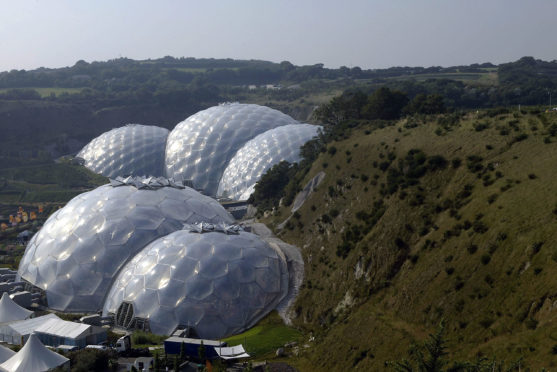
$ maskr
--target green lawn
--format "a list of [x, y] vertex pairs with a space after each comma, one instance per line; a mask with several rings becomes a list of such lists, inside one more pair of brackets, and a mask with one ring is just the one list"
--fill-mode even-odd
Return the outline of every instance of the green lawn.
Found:
[[233, 346], [242, 344], [248, 353], [253, 357], [260, 358], [268, 354], [273, 354], [277, 348], [281, 347], [285, 344], [292, 341], [298, 341], [302, 338], [302, 334], [294, 328], [284, 325], [277, 312], [273, 312], [261, 321], [254, 327], [243, 333], [222, 340], [227, 342], [229, 346]]

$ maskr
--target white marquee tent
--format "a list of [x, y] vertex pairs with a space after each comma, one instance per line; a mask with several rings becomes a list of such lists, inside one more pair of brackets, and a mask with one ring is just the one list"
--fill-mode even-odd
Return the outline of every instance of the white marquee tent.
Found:
[[33, 311], [28, 310], [15, 303], [10, 297], [8, 293], [4, 292], [0, 300], [0, 323], [6, 323], [30, 318], [33, 314]]
[[17, 353], [8, 348], [0, 345], [0, 363], [3, 363]]
[[27, 342], [21, 350], [9, 359], [0, 365], [1, 370], [12, 372], [36, 371], [37, 372], [47, 371], [54, 368], [68, 364], [69, 366], [69, 359], [48, 349], [43, 345], [35, 334], [31, 334]]

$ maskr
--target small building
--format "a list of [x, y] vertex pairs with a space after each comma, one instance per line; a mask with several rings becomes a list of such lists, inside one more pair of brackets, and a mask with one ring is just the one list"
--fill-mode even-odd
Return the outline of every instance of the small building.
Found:
[[205, 355], [207, 359], [214, 359], [218, 358], [218, 354], [214, 348], [225, 347], [227, 343], [214, 340], [197, 339], [180, 337], [173, 336], [164, 341], [165, 354], [180, 354], [182, 342], [184, 345], [184, 352], [186, 356], [194, 358], [199, 358], [199, 349], [202, 343], [205, 348]]
[[57, 347], [61, 345], [77, 346], [79, 348], [83, 348], [87, 345], [92, 344], [98, 344], [107, 341], [107, 332], [104, 328], [81, 323], [67, 321], [57, 318], [53, 318], [42, 324], [35, 329], [35, 332], [43, 344], [48, 346]]
[[29, 319], [0, 324], [0, 340], [9, 344], [19, 345], [23, 345], [30, 335], [41, 325], [54, 318], [59, 319], [55, 314], [48, 314], [46, 315]]

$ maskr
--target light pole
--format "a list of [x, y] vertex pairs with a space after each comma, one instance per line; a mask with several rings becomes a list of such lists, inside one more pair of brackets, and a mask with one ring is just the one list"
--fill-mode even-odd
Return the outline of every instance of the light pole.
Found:
[[550, 111], [552, 109], [551, 104], [551, 93], [548, 89], [547, 92], [549, 96], [549, 107]]

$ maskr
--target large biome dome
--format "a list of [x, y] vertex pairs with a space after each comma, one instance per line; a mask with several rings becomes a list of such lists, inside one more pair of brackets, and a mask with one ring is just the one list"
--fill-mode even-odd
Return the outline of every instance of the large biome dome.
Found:
[[135, 321], [148, 321], [151, 332], [159, 334], [171, 334], [178, 326], [194, 328], [199, 337], [217, 339], [241, 332], [252, 326], [278, 304], [288, 292], [288, 274], [286, 261], [275, 250], [257, 236], [243, 231], [230, 235], [219, 232], [200, 233], [182, 230], [159, 239], [147, 246], [122, 269], [107, 297], [103, 311], [103, 316], [114, 315], [117, 323], [125, 320], [124, 313], [129, 314], [131, 307]]
[[248, 141], [234, 156], [229, 163], [224, 172], [219, 184], [217, 195], [237, 200], [247, 200], [253, 191], [254, 186], [265, 171], [281, 161], [296, 162], [300, 161], [300, 147], [312, 138], [316, 136], [318, 131], [322, 127], [308, 124], [291, 124], [269, 130]]
[[149, 243], [156, 239], [181, 229], [184, 223], [208, 222], [215, 223], [231, 223], [233, 219], [218, 202], [190, 188], [160, 179], [136, 179], [130, 178], [99, 187], [74, 198], [63, 208], [51, 215], [42, 228], [29, 242], [19, 267], [17, 276], [46, 291], [48, 307], [61, 311], [82, 312], [94, 312], [102, 309], [103, 301], [114, 278], [122, 266]]
[[177, 125], [169, 134], [166, 147], [166, 169], [167, 177], [192, 180], [195, 187], [201, 189], [208, 195], [215, 195], [217, 191], [219, 182], [228, 163], [233, 156], [247, 141], [268, 130], [285, 125], [299, 123], [289, 116], [278, 111], [267, 107], [251, 104], [227, 103], [198, 112]]
[[135, 124], [128, 125], [105, 132], [88, 143], [77, 155], [85, 160], [85, 166], [94, 172], [113, 178], [117, 176], [165, 176], [165, 152], [166, 142], [169, 131], [165, 128]]

